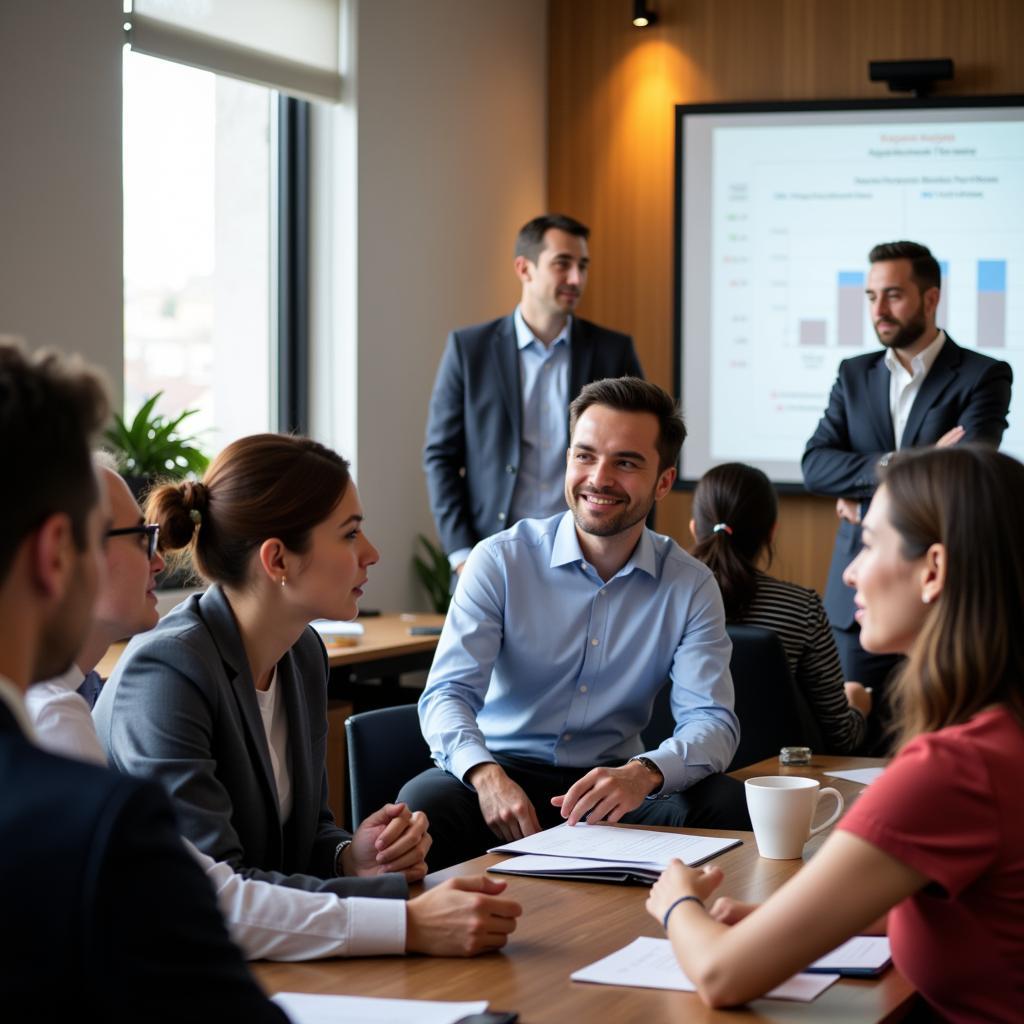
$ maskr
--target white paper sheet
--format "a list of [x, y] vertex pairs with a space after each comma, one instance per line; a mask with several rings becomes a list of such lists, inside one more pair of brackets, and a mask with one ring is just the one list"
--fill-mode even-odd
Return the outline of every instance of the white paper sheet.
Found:
[[[601, 984], [673, 990], [691, 992], [696, 990], [694, 985], [678, 965], [669, 940], [646, 937], [639, 937], [627, 946], [608, 956], [573, 973], [570, 980]], [[797, 974], [766, 994], [767, 998], [806, 1002], [810, 1002], [838, 980], [839, 974]]]
[[625, 861], [617, 862], [591, 858], [581, 858], [527, 854], [511, 857], [487, 869], [491, 871], [518, 874], [545, 873], [557, 873], [585, 871], [605, 871], [612, 870], [621, 865], [623, 869], [645, 870], [660, 873], [664, 870], [664, 866], [655, 862]]
[[581, 823], [575, 826], [564, 824], [492, 849], [488, 853], [542, 854], [546, 856], [573, 857], [622, 863], [640, 863], [664, 869], [672, 858], [678, 858], [688, 865], [697, 864], [739, 843], [734, 839], [690, 835], [638, 829], [625, 829]]
[[811, 966], [816, 969], [838, 971], [877, 971], [891, 959], [891, 951], [889, 939], [885, 936], [856, 936], [828, 954], [814, 962]]
[[487, 1001], [463, 1002], [442, 1002], [282, 992], [274, 996], [272, 1001], [279, 1005], [294, 1024], [388, 1024], [452, 1024], [467, 1015], [484, 1012], [488, 1005]]
[[833, 771], [824, 773], [829, 776], [865, 785], [869, 785], [880, 777], [884, 770], [884, 767], [873, 767], [841, 771]]
[[318, 619], [311, 622], [314, 629], [325, 639], [332, 637], [358, 637], [364, 635], [365, 629], [362, 623], [355, 621]]

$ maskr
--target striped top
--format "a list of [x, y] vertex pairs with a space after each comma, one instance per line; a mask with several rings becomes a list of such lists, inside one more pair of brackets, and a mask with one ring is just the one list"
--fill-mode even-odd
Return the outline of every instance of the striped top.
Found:
[[820, 598], [814, 590], [758, 572], [758, 586], [753, 600], [741, 624], [767, 628], [779, 636], [794, 680], [804, 695], [820, 728], [829, 753], [847, 753], [856, 749], [864, 738], [865, 720], [862, 714], [848, 704], [844, 688], [844, 678], [831, 628]]

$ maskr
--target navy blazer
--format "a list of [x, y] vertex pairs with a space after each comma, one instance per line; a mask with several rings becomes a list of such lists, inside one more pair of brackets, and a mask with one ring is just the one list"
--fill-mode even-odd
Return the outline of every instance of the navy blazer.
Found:
[[[801, 462], [806, 486], [811, 492], [866, 501], [872, 496], [876, 485], [876, 469], [879, 459], [896, 448], [889, 398], [890, 377], [883, 350], [842, 361], [825, 413], [807, 445]], [[958, 424], [965, 428], [964, 442], [983, 442], [998, 447], [1007, 425], [1013, 371], [1008, 364], [956, 345], [948, 336], [912, 405], [900, 447], [929, 446]], [[853, 590], [842, 583], [842, 574], [861, 548], [861, 528], [844, 520], [839, 523], [824, 601], [825, 609], [833, 626], [849, 630], [854, 624]]]
[[397, 874], [366, 878], [335, 878], [335, 849], [350, 834], [336, 826], [327, 801], [326, 756], [327, 655], [319, 636], [309, 627], [277, 665], [277, 685], [287, 713], [293, 807], [287, 824], [281, 821], [269, 748], [242, 639], [228, 601], [218, 585], [192, 596], [164, 617], [154, 629], [132, 640], [100, 695], [93, 716], [111, 764], [124, 772], [160, 781], [173, 799], [183, 834], [215, 860], [228, 862], [243, 876], [308, 890], [331, 891], [343, 896], [383, 896], [404, 898], [408, 891], [404, 878]]
[[[432, 512], [442, 547], [449, 553], [475, 545], [480, 540], [512, 525], [509, 515], [520, 459], [522, 404], [519, 359], [513, 315], [456, 331], [449, 335], [431, 396], [423, 460]], [[631, 337], [574, 317], [570, 334], [569, 400], [573, 400], [586, 383], [608, 377], [643, 376]], [[561, 444], [568, 446], [568, 416]]]
[[157, 786], [44, 752], [27, 740], [6, 704], [0, 699], [0, 886], [3, 892], [0, 937], [0, 993], [14, 1018], [29, 1015], [44, 1020], [89, 1018], [106, 1022], [147, 1020], [159, 1022], [243, 1020], [285, 1022], [285, 1015], [266, 999], [251, 977], [239, 951], [231, 944], [210, 884], [181, 841], [167, 796]]

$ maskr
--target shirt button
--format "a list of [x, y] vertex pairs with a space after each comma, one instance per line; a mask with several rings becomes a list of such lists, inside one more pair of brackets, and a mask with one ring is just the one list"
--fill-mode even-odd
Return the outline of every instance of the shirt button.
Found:
[[564, 742], [568, 742], [572, 739], [572, 735], [568, 733], [565, 733], [563, 737]]
[[579, 688], [579, 692], [584, 694], [588, 692], [588, 686], [585, 684], [581, 684]]
[[506, 518], [506, 514], [502, 512], [498, 513], [498, 517], [497, 517], [499, 522], [503, 522]]
[[596, 647], [599, 643], [599, 639], [595, 637], [591, 639], [591, 645]]
[[506, 472], [509, 474], [515, 474], [515, 466], [511, 464], [506, 466]]

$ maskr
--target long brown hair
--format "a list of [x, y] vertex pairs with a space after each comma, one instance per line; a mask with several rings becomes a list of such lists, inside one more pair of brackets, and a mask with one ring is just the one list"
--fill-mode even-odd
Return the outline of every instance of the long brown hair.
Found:
[[213, 460], [202, 481], [170, 482], [154, 489], [147, 500], [146, 521], [159, 524], [161, 548], [169, 552], [187, 550], [198, 573], [208, 581], [239, 587], [246, 582], [252, 555], [267, 538], [278, 538], [288, 549], [301, 554], [308, 550], [311, 530], [328, 516], [344, 493], [350, 480], [347, 460], [309, 438], [272, 434], [246, 436], [225, 447]]
[[1024, 504], [1024, 465], [987, 447], [966, 445], [950, 449], [926, 449], [897, 456], [881, 477], [889, 499], [889, 519], [902, 541], [902, 553], [909, 561], [921, 558], [934, 543], [945, 548], [946, 571], [942, 592], [914, 643], [893, 688], [894, 726], [899, 746], [918, 734], [965, 722], [990, 704], [1005, 704], [1024, 726], [1024, 544], [1019, 517]]
[[757, 586], [757, 562], [763, 551], [767, 551], [770, 565], [772, 550], [772, 531], [776, 523], [778, 504], [776, 492], [768, 477], [759, 469], [740, 463], [726, 463], [710, 469], [698, 482], [693, 499], [693, 513], [696, 541], [692, 554], [712, 570], [721, 590], [727, 621], [740, 621], [754, 599]]

